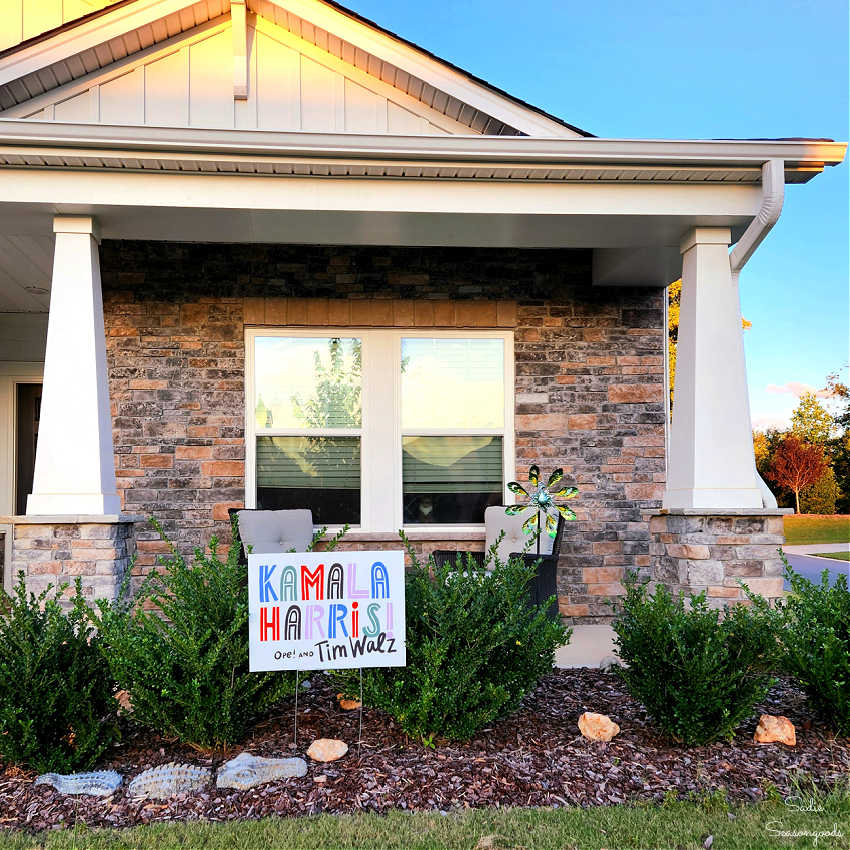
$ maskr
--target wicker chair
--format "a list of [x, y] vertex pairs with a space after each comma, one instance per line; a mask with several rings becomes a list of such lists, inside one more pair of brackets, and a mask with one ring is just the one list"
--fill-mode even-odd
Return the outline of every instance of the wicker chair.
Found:
[[312, 540], [313, 533], [312, 514], [310, 510], [274, 510], [229, 508], [228, 512], [231, 520], [236, 516], [237, 520], [243, 519], [239, 524], [238, 532], [242, 547], [240, 555], [240, 563], [247, 564], [247, 546], [251, 546], [254, 553], [297, 551], [305, 551]]
[[[524, 553], [517, 551], [528, 538], [522, 532], [521, 528], [524, 517], [507, 517], [502, 506], [493, 506], [485, 510], [485, 552], [459, 553], [471, 556], [478, 565], [485, 565], [487, 553], [502, 531], [506, 533], [496, 553], [502, 561], [509, 557], [520, 557], [529, 565], [537, 564], [535, 577], [529, 586], [529, 602], [539, 606], [552, 596], [557, 597], [557, 566], [565, 524], [564, 518], [559, 517], [554, 540], [544, 533], [540, 535], [541, 553], [536, 555], [536, 546], [532, 551]], [[451, 550], [438, 550], [433, 553], [435, 563], [439, 566], [455, 565], [459, 552]], [[559, 616], [557, 600], [547, 610], [549, 617], [554, 620]], [[551, 540], [551, 549], [547, 546]]]

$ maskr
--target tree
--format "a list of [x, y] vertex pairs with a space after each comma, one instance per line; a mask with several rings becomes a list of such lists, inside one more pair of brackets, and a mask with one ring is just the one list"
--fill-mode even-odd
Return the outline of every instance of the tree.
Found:
[[827, 464], [823, 447], [818, 445], [808, 445], [793, 434], [789, 434], [782, 441], [775, 451], [773, 460], [768, 470], [768, 477], [781, 486], [788, 488], [794, 492], [796, 513], [800, 513], [800, 491], [818, 481], [826, 470]]
[[837, 427], [846, 431], [850, 428], [850, 388], [844, 381], [840, 380], [840, 372], [847, 369], [847, 363], [839, 372], [833, 373], [827, 376], [827, 384], [826, 388], [829, 392], [831, 398], [837, 402], [837, 412], [834, 418], [834, 422]]
[[[676, 359], [680, 313], [682, 280], [680, 279], [670, 284], [667, 291], [668, 303], [668, 368], [670, 407], [672, 413], [674, 384], [676, 365]], [[752, 323], [742, 318], [742, 328], [745, 330], [752, 327]]]
[[818, 514], [834, 514], [836, 510], [836, 504], [840, 494], [835, 474], [832, 468], [827, 466], [824, 472], [816, 482], [801, 491], [800, 498], [803, 513]]
[[850, 388], [845, 380], [841, 380], [840, 373], [847, 369], [846, 364], [840, 371], [828, 375], [826, 388], [830, 393], [830, 399], [835, 408], [834, 423], [840, 433], [827, 443], [827, 449], [839, 489], [839, 495], [836, 502], [836, 510], [840, 513], [850, 513]]
[[798, 405], [791, 415], [791, 431], [799, 440], [815, 445], [824, 445], [829, 440], [834, 422], [833, 418], [812, 392], [804, 392], [800, 397]]

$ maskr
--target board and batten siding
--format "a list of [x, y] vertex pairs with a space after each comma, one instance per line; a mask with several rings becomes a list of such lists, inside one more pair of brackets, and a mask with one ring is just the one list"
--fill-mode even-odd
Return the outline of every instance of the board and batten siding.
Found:
[[1, 0], [0, 5], [0, 51], [105, 7], [115, 0]]
[[97, 73], [35, 99], [38, 110], [14, 112], [25, 118], [73, 122], [238, 129], [292, 130], [413, 135], [476, 133], [469, 127], [459, 123], [392, 86], [258, 17], [249, 28], [249, 95], [247, 100], [234, 100], [232, 74], [232, 36], [229, 18], [213, 21]]

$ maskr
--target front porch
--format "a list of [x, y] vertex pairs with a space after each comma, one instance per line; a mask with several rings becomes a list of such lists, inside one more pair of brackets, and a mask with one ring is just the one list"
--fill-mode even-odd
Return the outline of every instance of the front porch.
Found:
[[[577, 522], [568, 526], [558, 573], [559, 610], [574, 623], [603, 624], [610, 619], [625, 570], [635, 570], [677, 588], [708, 591], [718, 604], [739, 597], [739, 576], [769, 598], [782, 592], [775, 547], [781, 542], [781, 520], [754, 471], [735, 268], [728, 255], [733, 238], [750, 253], [767, 230], [757, 216], [778, 174], [794, 180], [794, 162], [818, 153], [805, 143], [775, 143], [769, 152], [789, 157], [753, 170], [757, 179], [668, 185], [662, 194], [652, 182], [586, 184], [502, 175], [491, 156], [511, 157], [511, 140], [454, 139], [457, 148], [485, 145], [491, 159], [486, 169], [463, 180], [416, 175], [381, 179], [144, 173], [92, 168], [82, 183], [77, 169], [8, 169], [0, 205], [4, 233], [43, 247], [34, 265], [44, 268], [53, 252], [47, 338], [11, 313], [3, 318], [37, 352], [44, 346], [44, 387], [34, 479], [24, 516], [13, 516], [12, 476], [5, 481], [7, 582], [22, 567], [33, 589], [80, 574], [91, 595], [112, 595], [135, 544], [137, 574], [152, 568], [162, 544], [140, 518], [153, 513], [182, 550], [228, 538], [227, 508], [257, 504], [257, 431], [251, 341], [257, 331], [273, 338], [368, 338], [374, 355], [391, 340], [493, 338], [505, 343], [504, 422], [486, 433], [502, 442], [498, 490], [533, 464], [564, 468], [567, 482], [578, 487]], [[399, 404], [392, 394], [364, 402], [365, 433], [359, 480], [361, 509], [346, 545], [373, 548], [396, 546], [396, 529], [403, 524], [421, 550], [480, 547], [484, 530], [468, 517], [453, 523], [409, 522], [402, 514], [403, 467], [375, 463], [368, 446], [398, 438], [373, 412]], [[673, 430], [667, 438], [665, 286], [682, 268], [683, 302]], [[553, 163], [579, 157], [572, 142], [552, 142], [535, 157]], [[22, 288], [7, 260], [6, 303]], [[268, 154], [232, 154], [232, 159], [268, 164]], [[24, 368], [7, 345], [8, 375]], [[426, 140], [431, 163], [449, 153]], [[594, 140], [583, 140], [582, 157], [595, 156]], [[37, 381], [38, 357], [25, 364]], [[15, 431], [6, 427], [7, 457]], [[78, 146], [70, 131], [62, 144]]]

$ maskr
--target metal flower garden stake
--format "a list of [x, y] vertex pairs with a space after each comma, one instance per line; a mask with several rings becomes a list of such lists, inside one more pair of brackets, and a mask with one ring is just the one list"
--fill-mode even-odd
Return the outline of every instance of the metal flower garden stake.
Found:
[[508, 482], [507, 487], [513, 494], [526, 496], [531, 501], [524, 505], [514, 505], [506, 507], [505, 511], [508, 516], [516, 516], [530, 509], [534, 512], [524, 521], [522, 528], [524, 533], [537, 533], [537, 554], [540, 555], [540, 535], [542, 531], [541, 515], [545, 517], [546, 532], [554, 539], [557, 533], [557, 521], [559, 515], [569, 521], [576, 520], [576, 514], [566, 506], [556, 504], [555, 499], [573, 499], [579, 491], [576, 487], [563, 487], [556, 491], [551, 490], [563, 480], [563, 470], [559, 468], [553, 471], [545, 485], [541, 482], [539, 467], [533, 464], [529, 470], [530, 492], [518, 482]]

